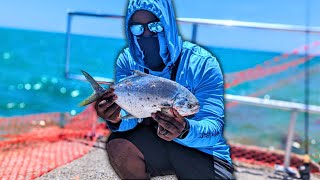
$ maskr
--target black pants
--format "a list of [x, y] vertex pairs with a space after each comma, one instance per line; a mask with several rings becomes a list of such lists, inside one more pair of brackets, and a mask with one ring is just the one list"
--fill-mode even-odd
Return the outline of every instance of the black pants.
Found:
[[167, 175], [176, 175], [178, 179], [234, 179], [233, 174], [233, 167], [228, 162], [213, 156], [189, 147], [183, 146], [173, 141], [169, 142], [162, 139], [157, 136], [156, 129], [152, 126], [146, 126], [142, 124], [138, 124], [138, 126], [132, 130], [124, 132], [113, 132], [109, 138], [108, 141], [119, 138], [126, 139], [133, 143], [142, 153], [144, 156], [148, 173], [150, 173], [151, 177]]

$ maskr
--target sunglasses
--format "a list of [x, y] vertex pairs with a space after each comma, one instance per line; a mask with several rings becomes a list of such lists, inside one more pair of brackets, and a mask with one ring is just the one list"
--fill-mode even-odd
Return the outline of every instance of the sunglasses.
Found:
[[139, 23], [134, 24], [130, 25], [130, 29], [133, 35], [138, 36], [142, 35], [144, 32], [146, 25], [150, 31], [154, 33], [158, 33], [163, 31], [163, 27], [160, 21], [156, 21], [158, 22], [152, 22], [143, 24]]

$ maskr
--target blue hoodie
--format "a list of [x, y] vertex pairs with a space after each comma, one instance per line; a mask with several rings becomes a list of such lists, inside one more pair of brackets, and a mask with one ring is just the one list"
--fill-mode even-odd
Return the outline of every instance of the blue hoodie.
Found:
[[[138, 70], [143, 71], [146, 67], [142, 58], [141, 53], [135, 42], [132, 34], [129, 29], [129, 22], [133, 14], [139, 10], [146, 10], [151, 12], [156, 15], [163, 25], [166, 39], [170, 56], [169, 60], [166, 64], [166, 66], [162, 72], [155, 72], [149, 69], [150, 74], [170, 79], [170, 67], [177, 59], [181, 52], [181, 57], [180, 64], [177, 71], [176, 82], [189, 89], [198, 98], [200, 105], [200, 111], [191, 119], [187, 119], [190, 125], [190, 131], [184, 139], [174, 139], [174, 141], [185, 146], [191, 147], [225, 160], [231, 163], [229, 148], [223, 136], [224, 118], [224, 91], [223, 76], [218, 62], [210, 53], [199, 46], [188, 42], [183, 42], [179, 36], [173, 7], [171, 0], [130, 0], [128, 6], [128, 10], [125, 23], [127, 39], [129, 47], [123, 50], [118, 57], [116, 65], [116, 82], [120, 81], [124, 78], [131, 75], [131, 70]], [[126, 131], [135, 128], [140, 119], [129, 119], [121, 121], [119, 128], [108, 126], [113, 131]]]

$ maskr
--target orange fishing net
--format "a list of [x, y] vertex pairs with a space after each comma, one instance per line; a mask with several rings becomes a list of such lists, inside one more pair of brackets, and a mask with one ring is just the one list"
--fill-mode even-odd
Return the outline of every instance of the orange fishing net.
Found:
[[98, 123], [98, 118], [92, 106], [89, 106], [85, 111], [75, 116], [71, 116], [66, 113], [53, 113], [32, 115], [16, 117], [4, 118], [0, 119], [0, 143], [0, 179], [33, 179], [42, 175], [60, 166], [76, 159], [88, 153], [98, 137], [107, 135], [109, 132], [105, 127], [105, 123]]
[[[88, 107], [86, 110], [75, 116], [71, 116], [65, 113], [55, 113], [41, 114], [17, 117], [5, 118], [0, 118], [0, 132], [4, 132], [0, 137], [0, 179], [34, 179], [58, 167], [74, 160], [88, 153], [98, 138], [104, 136], [108, 136], [111, 132], [105, 128], [105, 123], [98, 123], [98, 118], [92, 105]], [[283, 153], [279, 153], [272, 151], [264, 150], [259, 147], [253, 147], [231, 144], [231, 153], [233, 161], [238, 161], [256, 165], [273, 167], [276, 164], [283, 164], [284, 157]], [[297, 167], [303, 164], [302, 158], [292, 154], [291, 161], [291, 166]], [[314, 173], [319, 173], [319, 169], [312, 162], [310, 170]]]

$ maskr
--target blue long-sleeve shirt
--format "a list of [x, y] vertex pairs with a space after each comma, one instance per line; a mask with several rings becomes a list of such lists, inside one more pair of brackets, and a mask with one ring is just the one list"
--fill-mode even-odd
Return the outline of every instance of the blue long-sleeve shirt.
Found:
[[[218, 62], [214, 56], [200, 46], [187, 42], [183, 42], [178, 34], [175, 18], [170, 0], [154, 1], [156, 0], [130, 0], [126, 20], [126, 32], [129, 43], [129, 48], [124, 49], [120, 54], [117, 60], [116, 67], [116, 83], [124, 78], [131, 75], [131, 70], [138, 70], [143, 71], [145, 68], [149, 70], [150, 74], [170, 79], [170, 73], [172, 64], [176, 61], [181, 52], [181, 57], [180, 64], [177, 71], [176, 82], [182, 85], [191, 91], [196, 97], [200, 104], [200, 110], [191, 118], [186, 120], [190, 123], [190, 130], [187, 136], [183, 139], [174, 138], [174, 141], [185, 146], [191, 147], [225, 160], [231, 163], [229, 148], [223, 136], [224, 120], [224, 89], [223, 76]], [[142, 58], [141, 52], [134, 42], [133, 36], [128, 29], [130, 19], [133, 13], [139, 10], [147, 10], [155, 14], [164, 26], [165, 35], [170, 55], [170, 61], [166, 62], [166, 66], [162, 72], [154, 72], [146, 66]], [[110, 124], [109, 128], [113, 131], [126, 131], [135, 128], [138, 123], [138, 119], [123, 119], [117, 128]]]

